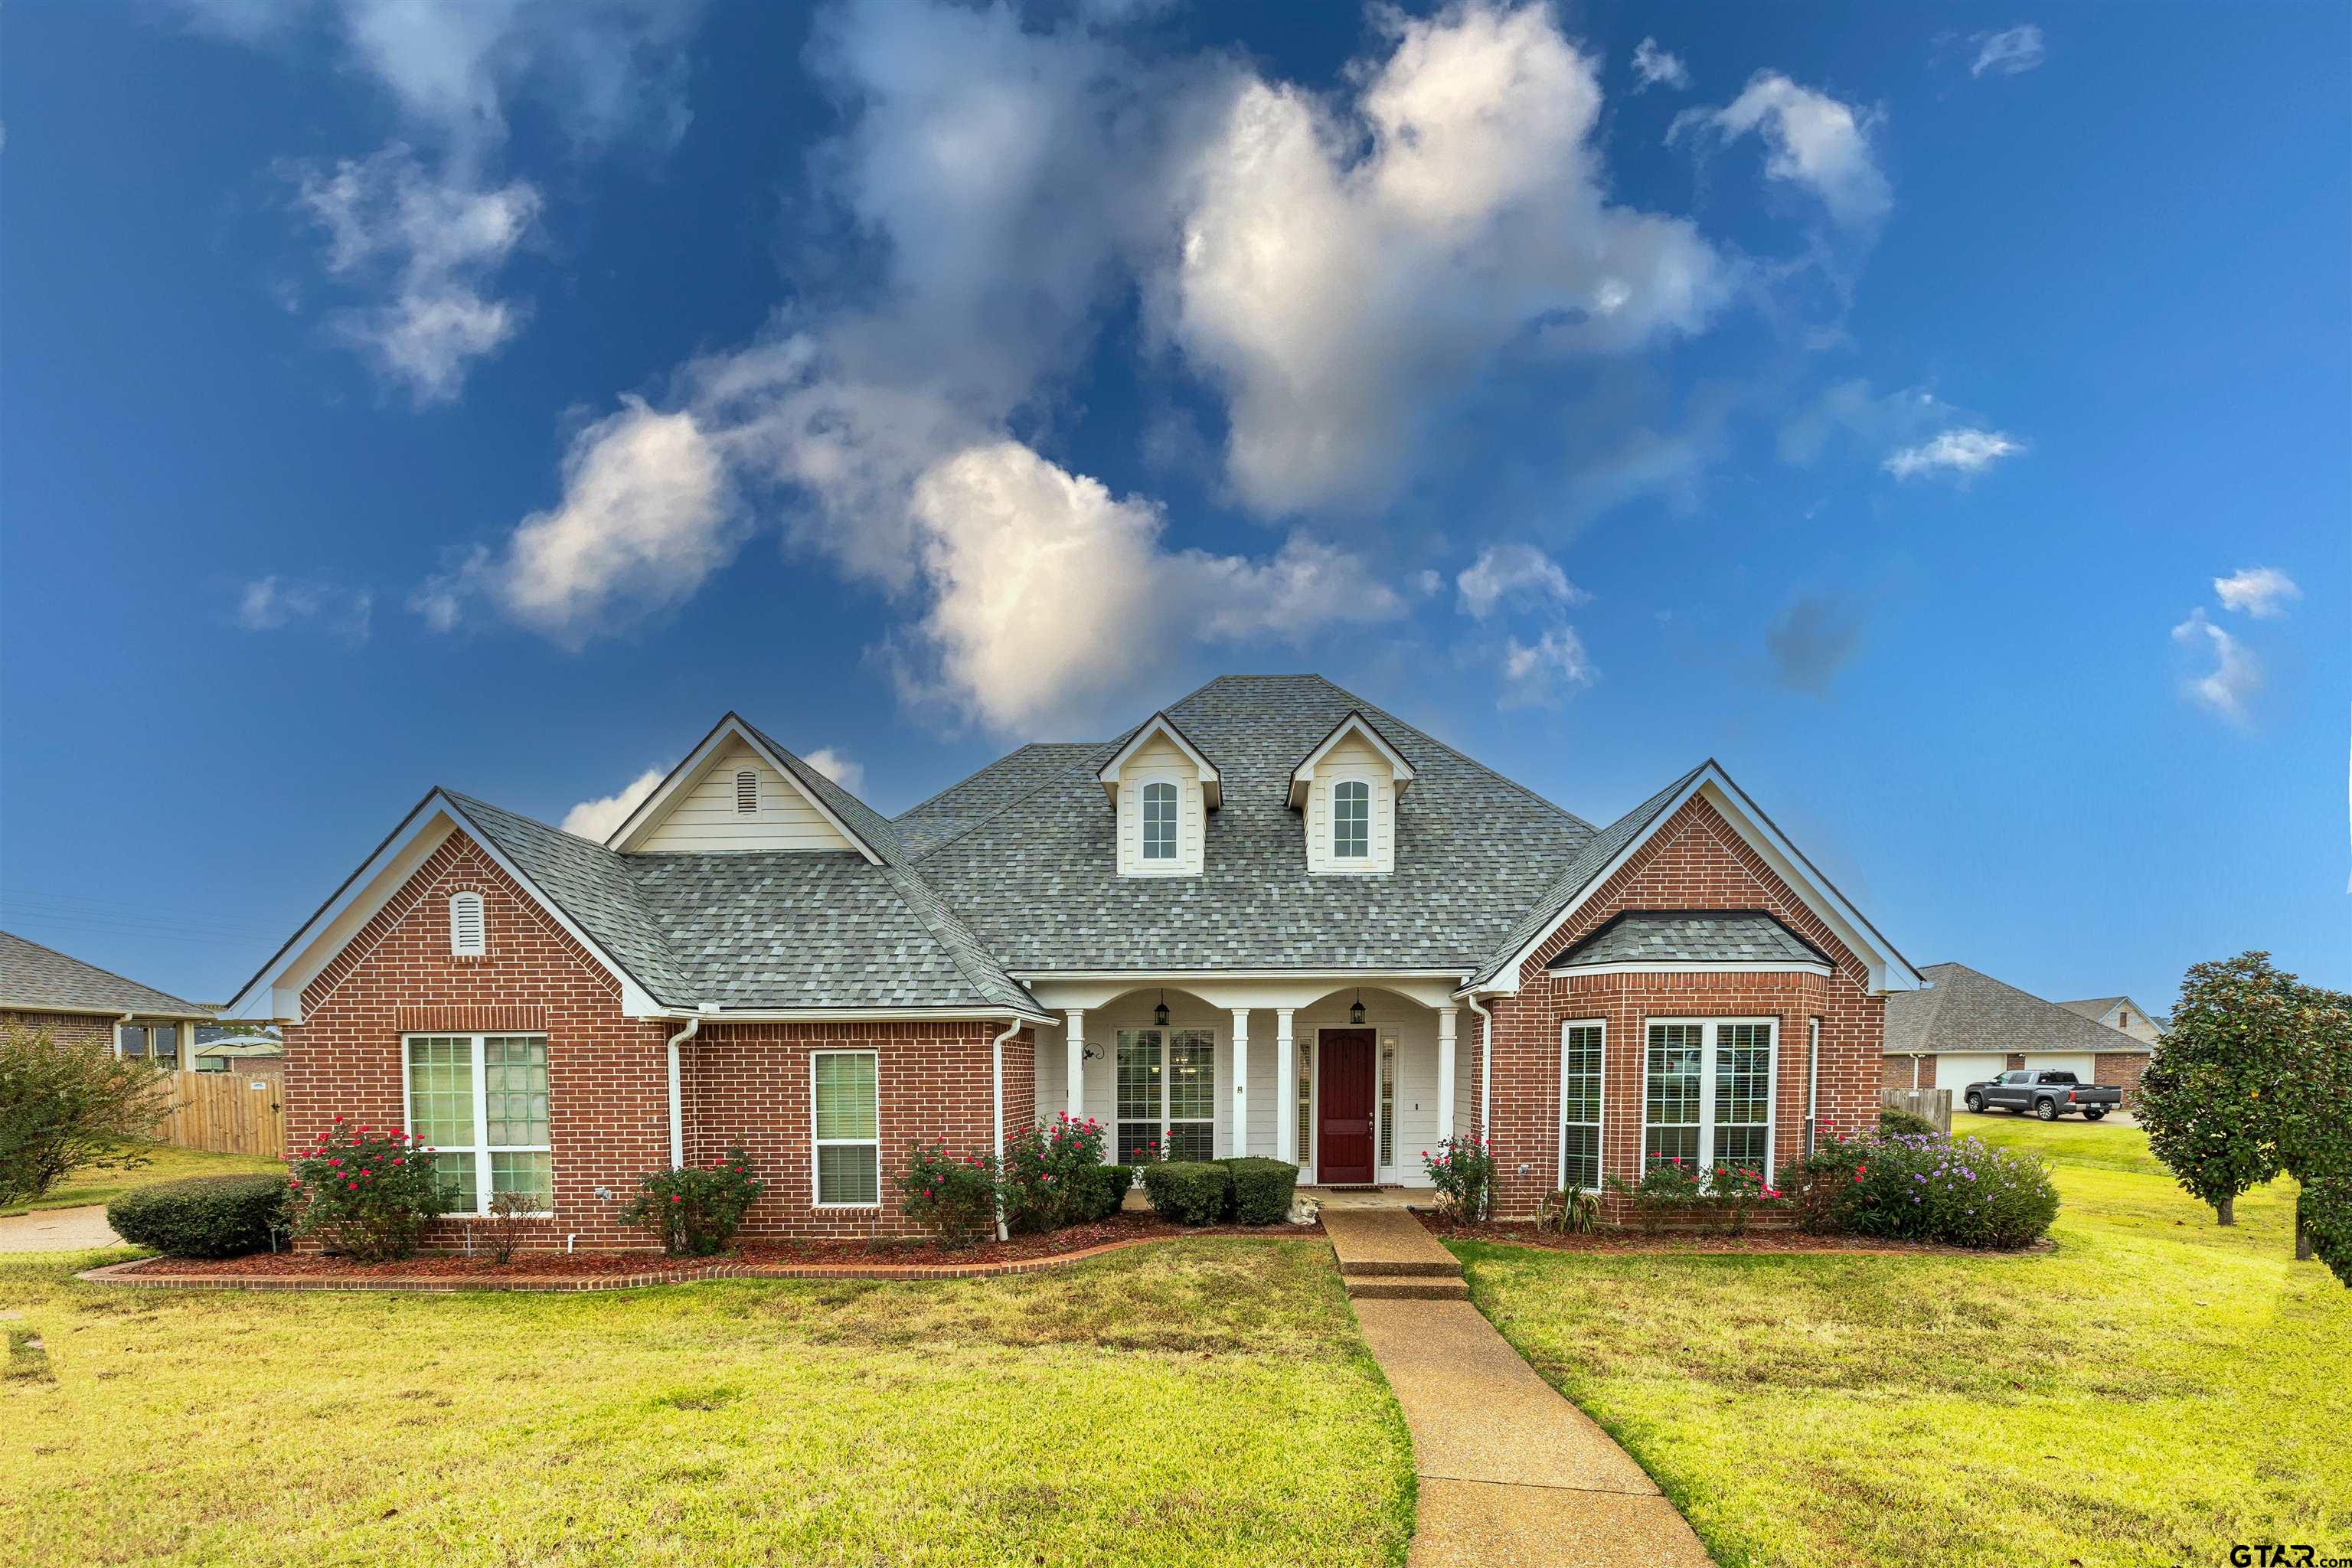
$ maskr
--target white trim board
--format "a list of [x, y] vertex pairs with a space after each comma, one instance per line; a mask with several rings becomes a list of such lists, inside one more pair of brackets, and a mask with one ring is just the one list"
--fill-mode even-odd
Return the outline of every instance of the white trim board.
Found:
[[1411, 763], [1358, 710], [1351, 710], [1309, 752], [1293, 772], [1286, 799], [1290, 809], [1302, 809], [1318, 764], [1350, 733], [1357, 734], [1389, 764], [1395, 795], [1401, 795], [1418, 774]]
[[1556, 978], [1637, 973], [1804, 973], [1827, 976], [1834, 973], [1828, 963], [1810, 961], [1742, 962], [1674, 961], [1670, 962], [1627, 962], [1570, 966], [1546, 972]]
[[605, 840], [605, 847], [625, 853], [640, 843], [664, 817], [680, 796], [699, 781], [724, 746], [740, 743], [762, 760], [798, 792], [809, 805], [870, 864], [884, 864], [882, 857], [864, 837], [825, 804], [817, 792], [802, 784], [800, 772], [735, 713], [730, 710]]
[[1147, 720], [1120, 749], [1097, 770], [1097, 776], [1110, 802], [1116, 806], [1122, 767], [1138, 751], [1156, 738], [1164, 738], [1194, 766], [1198, 781], [1203, 791], [1204, 806], [1211, 811], [1222, 808], [1222, 775], [1213, 763], [1182, 733], [1163, 710]]

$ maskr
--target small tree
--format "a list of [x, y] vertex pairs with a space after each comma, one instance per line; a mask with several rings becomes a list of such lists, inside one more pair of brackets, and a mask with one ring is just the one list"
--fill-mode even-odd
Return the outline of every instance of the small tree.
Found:
[[2174, 1012], [2142, 1080], [2134, 1113], [2148, 1132], [2151, 1151], [2187, 1191], [2216, 1210], [2218, 1225], [2234, 1225], [2234, 1197], [2279, 1174], [2278, 1153], [2271, 1135], [2272, 1108], [2262, 1101], [2263, 1088], [2273, 1083], [2291, 1005], [2279, 975], [2263, 952], [2249, 952], [2231, 959], [2199, 963], [2187, 971]]
[[121, 1058], [94, 1048], [58, 1046], [47, 1033], [10, 1027], [0, 1031], [0, 1206], [40, 1196], [70, 1170], [87, 1166], [135, 1166], [148, 1163], [136, 1145], [152, 1139], [168, 1093], [167, 1079], [145, 1061]]
[[2274, 1042], [2261, 1102], [2268, 1106], [2272, 1135], [2279, 1165], [2298, 1182], [2295, 1256], [2299, 1261], [2317, 1256], [2341, 1279], [2352, 1286], [2352, 995], [2299, 984], [2291, 974], [2277, 976], [2286, 1005]]

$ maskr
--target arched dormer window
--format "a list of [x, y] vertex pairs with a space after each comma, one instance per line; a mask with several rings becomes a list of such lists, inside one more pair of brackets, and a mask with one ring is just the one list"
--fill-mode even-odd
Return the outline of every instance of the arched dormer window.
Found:
[[1360, 860], [1370, 857], [1370, 785], [1362, 780], [1347, 780], [1334, 785], [1332, 820], [1332, 854], [1335, 859]]
[[486, 931], [484, 902], [480, 893], [461, 891], [449, 899], [450, 946], [453, 956], [478, 956], [486, 953]]
[[1142, 792], [1142, 858], [1148, 861], [1173, 861], [1178, 856], [1178, 826], [1179, 792], [1176, 784], [1162, 781], [1147, 784]]
[[735, 774], [735, 809], [739, 815], [755, 815], [759, 808], [759, 786], [757, 772], [751, 768], [739, 769]]

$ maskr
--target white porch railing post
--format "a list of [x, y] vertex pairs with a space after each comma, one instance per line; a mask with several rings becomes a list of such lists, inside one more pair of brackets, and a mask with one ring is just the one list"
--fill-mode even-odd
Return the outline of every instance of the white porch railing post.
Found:
[[1237, 1007], [1231, 1010], [1233, 1024], [1232, 1045], [1232, 1068], [1234, 1084], [1230, 1149], [1234, 1158], [1248, 1155], [1247, 1137], [1248, 1031], [1249, 1009]]
[[1297, 1126], [1296, 1100], [1297, 1078], [1293, 1008], [1276, 1008], [1276, 1085], [1274, 1102], [1276, 1157], [1286, 1163], [1299, 1163], [1297, 1138]]
[[1456, 1023], [1459, 1010], [1452, 1005], [1437, 1008], [1438, 1030], [1437, 1135], [1441, 1141], [1454, 1136], [1456, 1071]]
[[1072, 1008], [1066, 1011], [1066, 1111], [1071, 1120], [1082, 1120], [1084, 1115], [1084, 1086], [1083, 1082], [1085, 1045], [1084, 1033], [1086, 1009]]

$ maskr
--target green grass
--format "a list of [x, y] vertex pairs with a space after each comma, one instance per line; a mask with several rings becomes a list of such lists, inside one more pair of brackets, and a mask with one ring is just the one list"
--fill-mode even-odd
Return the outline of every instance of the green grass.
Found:
[[2218, 1563], [2236, 1542], [2314, 1542], [2323, 1556], [2352, 1551], [2352, 1479], [2344, 1424], [2352, 1375], [2352, 1296], [2317, 1264], [2292, 1262], [2292, 1186], [2283, 1183], [2240, 1199], [2238, 1226], [2224, 1231], [2156, 1166], [2137, 1129], [1967, 1115], [1956, 1130], [2047, 1155], [2063, 1201], [2050, 1252], [1981, 1258], [1570, 1254], [1461, 1243], [1477, 1305], [1541, 1372], [1617, 1436], [1675, 1498], [1721, 1564]]
[[1, 1215], [101, 1204], [134, 1188], [186, 1177], [282, 1173], [287, 1169], [282, 1162], [233, 1154], [215, 1153], [157, 1144], [141, 1146], [139, 1152], [149, 1163], [133, 1168], [88, 1166], [72, 1171], [38, 1198], [0, 1210]]
[[0, 1563], [273, 1564], [482, 1563], [1375, 1563], [1401, 1562], [1413, 1517], [1410, 1447], [1398, 1408], [1358, 1335], [1328, 1251], [1317, 1243], [1201, 1239], [1133, 1250], [1055, 1271], [1001, 1279], [912, 1283], [746, 1281], [581, 1296], [266, 1295], [91, 1287], [69, 1279], [100, 1256], [0, 1258], [0, 1302], [44, 1347], [0, 1391]]

